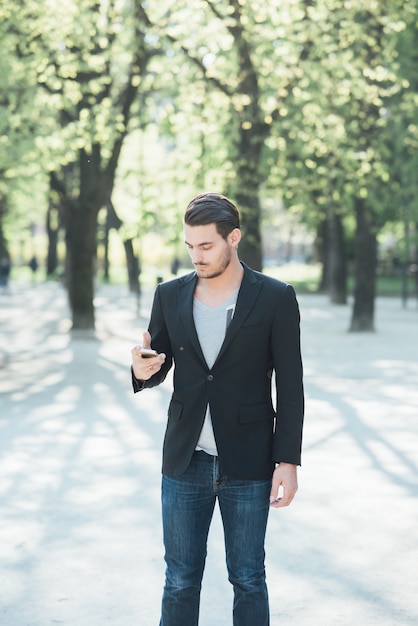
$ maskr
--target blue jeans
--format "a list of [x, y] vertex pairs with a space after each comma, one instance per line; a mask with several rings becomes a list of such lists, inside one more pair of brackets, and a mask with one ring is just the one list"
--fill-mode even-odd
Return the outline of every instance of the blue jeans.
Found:
[[162, 602], [162, 612], [160, 626], [198, 626], [201, 585], [207, 550], [207, 538], [216, 500], [218, 499], [223, 524], [228, 577], [234, 589], [233, 626], [269, 626], [269, 607], [264, 565], [265, 555], [264, 546], [269, 507], [271, 481], [261, 481], [233, 480], [223, 475], [218, 458], [199, 452], [195, 452], [188, 470], [181, 477], [173, 479], [163, 475], [162, 484], [162, 505], [166, 571], [166, 578]]

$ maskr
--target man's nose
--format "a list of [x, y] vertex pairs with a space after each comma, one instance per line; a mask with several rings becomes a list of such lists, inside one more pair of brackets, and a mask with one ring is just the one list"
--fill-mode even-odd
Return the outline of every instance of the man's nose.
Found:
[[203, 259], [203, 257], [201, 251], [193, 251], [192, 254], [192, 261], [194, 265], [202, 263]]

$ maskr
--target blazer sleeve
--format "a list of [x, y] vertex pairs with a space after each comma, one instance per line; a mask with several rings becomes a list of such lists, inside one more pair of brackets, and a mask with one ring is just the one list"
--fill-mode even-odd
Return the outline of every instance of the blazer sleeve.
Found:
[[164, 381], [172, 365], [173, 359], [171, 350], [171, 346], [166, 325], [164, 318], [163, 309], [161, 301], [161, 288], [160, 284], [155, 290], [150, 320], [148, 327], [151, 337], [151, 347], [159, 353], [166, 353], [166, 359], [161, 369], [149, 379], [145, 381], [139, 380], [134, 376], [133, 371], [131, 366], [131, 374], [133, 391], [136, 393], [145, 389], [155, 387]]
[[304, 397], [300, 334], [300, 314], [295, 292], [292, 286], [286, 285], [282, 293], [282, 298], [278, 299], [275, 315], [272, 334], [272, 343], [273, 355], [276, 378], [276, 421], [273, 445], [273, 459], [276, 463], [285, 462], [301, 465], [302, 432], [304, 415]]

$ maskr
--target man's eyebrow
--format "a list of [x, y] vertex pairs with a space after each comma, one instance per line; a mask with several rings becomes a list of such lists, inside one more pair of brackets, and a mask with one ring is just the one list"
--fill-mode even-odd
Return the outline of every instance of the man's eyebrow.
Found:
[[[213, 244], [213, 241], [204, 241], [196, 244], [196, 247], [202, 246], [209, 245]], [[185, 244], [188, 246], [193, 247], [192, 244], [191, 244], [185, 240]]]

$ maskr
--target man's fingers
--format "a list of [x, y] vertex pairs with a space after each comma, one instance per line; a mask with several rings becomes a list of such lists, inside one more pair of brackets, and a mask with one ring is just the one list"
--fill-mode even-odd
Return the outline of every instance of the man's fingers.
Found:
[[289, 495], [284, 491], [282, 496], [278, 495], [277, 497], [271, 496], [270, 499], [270, 505], [274, 508], [280, 508], [284, 507], [289, 506], [293, 499], [295, 494], [291, 494]]
[[272, 486], [270, 496], [270, 502], [272, 503], [274, 502], [282, 499], [284, 494], [283, 493], [283, 487], [282, 485], [278, 485], [273, 483]]
[[297, 469], [295, 465], [283, 463], [278, 465], [273, 473], [271, 493], [270, 496], [270, 505], [274, 508], [280, 508], [288, 506], [293, 500], [298, 488], [297, 477]]
[[143, 334], [143, 340], [142, 347], [148, 349], [152, 348], [151, 347], [151, 336], [149, 332], [148, 331], [144, 331]]
[[281, 486], [276, 493], [272, 492], [270, 498], [270, 505], [275, 508], [279, 508], [289, 506], [295, 496], [295, 492], [293, 492], [289, 489], [286, 489]]

